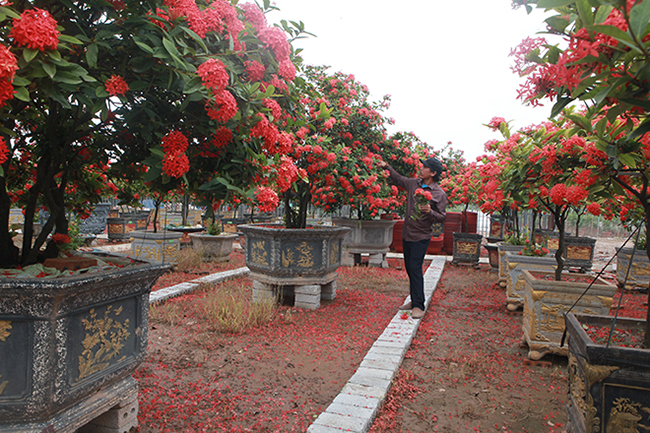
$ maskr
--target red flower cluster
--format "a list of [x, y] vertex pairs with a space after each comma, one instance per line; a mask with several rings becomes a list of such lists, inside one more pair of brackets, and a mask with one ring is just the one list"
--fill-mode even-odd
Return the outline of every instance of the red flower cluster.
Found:
[[227, 90], [223, 90], [214, 96], [214, 99], [209, 101], [206, 105], [206, 109], [209, 117], [214, 120], [222, 122], [226, 122], [234, 117], [238, 110], [236, 101], [233, 95]]
[[279, 63], [278, 74], [287, 81], [291, 81], [295, 80], [296, 70], [295, 66], [291, 60], [287, 58]]
[[253, 26], [258, 31], [267, 28], [267, 23], [266, 18], [262, 10], [256, 5], [252, 3], [245, 3], [238, 6], [243, 10], [243, 11], [246, 18]]
[[257, 188], [255, 195], [256, 196], [257, 204], [258, 209], [262, 212], [271, 212], [276, 209], [279, 204], [279, 199], [277, 193], [268, 187], [262, 186]]
[[57, 233], [56, 233], [51, 236], [52, 241], [57, 245], [63, 245], [67, 244], [71, 242], [71, 238], [67, 234]]
[[0, 79], [7, 79], [10, 83], [13, 79], [16, 71], [18, 69], [17, 62], [15, 55], [4, 45], [0, 44]]
[[30, 10], [25, 10], [20, 17], [13, 20], [13, 27], [10, 33], [10, 37], [13, 37], [17, 45], [39, 50], [42, 51], [49, 49], [55, 50], [58, 45], [58, 40], [60, 33], [57, 29], [57, 22], [47, 11], [37, 8]]
[[224, 64], [219, 60], [213, 59], [212, 57], [198, 67], [198, 74], [201, 78], [204, 85], [216, 94], [226, 89], [229, 82], [229, 75]]
[[128, 85], [125, 81], [121, 76], [112, 75], [110, 79], [106, 81], [105, 86], [106, 90], [111, 96], [124, 95], [129, 89]]
[[259, 39], [263, 42], [273, 51], [278, 62], [281, 62], [289, 58], [291, 47], [287, 40], [286, 35], [283, 30], [277, 27], [267, 27], [259, 32]]
[[264, 65], [254, 60], [248, 60], [244, 62], [245, 68], [249, 81], [254, 82], [261, 81], [263, 77], [266, 70]]
[[4, 163], [8, 160], [9, 156], [9, 150], [6, 143], [5, 139], [2, 137], [0, 137], [0, 164]]
[[172, 131], [162, 138], [162, 146], [165, 153], [163, 161], [163, 170], [168, 176], [176, 178], [180, 177], [189, 171], [189, 160], [185, 152], [188, 146], [188, 141], [184, 134], [178, 131]]
[[262, 137], [264, 141], [264, 148], [268, 153], [273, 155], [278, 153], [277, 147], [275, 146], [278, 141], [280, 134], [277, 127], [269, 121], [264, 114], [258, 113], [259, 120], [253, 128], [251, 128], [251, 137]]

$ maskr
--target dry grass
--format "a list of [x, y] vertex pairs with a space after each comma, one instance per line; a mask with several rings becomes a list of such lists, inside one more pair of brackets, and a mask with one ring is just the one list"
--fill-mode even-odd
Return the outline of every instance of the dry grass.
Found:
[[179, 253], [179, 257], [177, 262], [174, 266], [174, 270], [182, 272], [186, 271], [190, 271], [195, 269], [200, 268], [203, 263], [202, 253], [203, 252], [193, 248], [182, 248]]

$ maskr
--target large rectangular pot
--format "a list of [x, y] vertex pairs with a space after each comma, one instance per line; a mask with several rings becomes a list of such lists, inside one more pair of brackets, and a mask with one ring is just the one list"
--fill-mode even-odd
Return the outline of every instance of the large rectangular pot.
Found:
[[548, 353], [553, 353], [566, 356], [568, 351], [567, 347], [561, 345], [562, 336], [565, 330], [564, 314], [570, 310], [576, 313], [607, 315], [611, 306], [613, 297], [618, 287], [600, 278], [594, 283], [579, 281], [571, 281], [571, 279], [593, 279], [593, 276], [587, 276], [579, 274], [563, 274], [561, 281], [554, 281], [554, 272], [544, 272], [523, 270], [522, 274], [525, 282], [524, 289], [525, 300], [522, 327], [524, 338], [529, 348], [529, 357], [536, 360]]
[[164, 231], [155, 232], [151, 231], [130, 231], [132, 256], [137, 259], [144, 259], [160, 261], [160, 262], [172, 264], [178, 261], [180, 252], [182, 233], [178, 232]]
[[[137, 384], [130, 376], [145, 356], [148, 342], [148, 300], [151, 287], [169, 266], [158, 263], [141, 261], [137, 264], [111, 270], [58, 278], [0, 278], [0, 355], [0, 432], [49, 431], [58, 432], [72, 432], [102, 413], [102, 404], [107, 401], [104, 411], [109, 409], [122, 399], [121, 394], [137, 390]], [[111, 256], [97, 254], [102, 260]], [[121, 256], [124, 262], [131, 261]]]
[[544, 256], [540, 257], [534, 256], [527, 256], [512, 252], [506, 252], [505, 256], [506, 268], [507, 272], [506, 285], [507, 307], [509, 311], [514, 311], [524, 306], [524, 289], [525, 283], [522, 273], [524, 270], [545, 271], [554, 271], [558, 264], [553, 256]]
[[[576, 315], [571, 313], [566, 316], [569, 354], [569, 399], [567, 410], [570, 432], [575, 433], [609, 433], [649, 431], [650, 425], [650, 350], [625, 347], [618, 347], [595, 343], [583, 329], [582, 324], [595, 324], [611, 327], [612, 316]], [[645, 328], [645, 321], [639, 319], [617, 318], [616, 329]]]

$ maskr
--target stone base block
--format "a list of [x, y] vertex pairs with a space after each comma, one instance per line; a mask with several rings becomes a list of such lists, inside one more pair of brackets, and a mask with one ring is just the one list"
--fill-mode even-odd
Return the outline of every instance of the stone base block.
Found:
[[305, 286], [295, 286], [294, 290], [295, 296], [294, 306], [298, 308], [303, 308], [313, 310], [317, 310], [320, 306], [321, 292], [321, 285], [307, 285]]
[[376, 254], [370, 254], [369, 256], [369, 260], [368, 265], [372, 267], [376, 267], [387, 268], [389, 267], [386, 257], [386, 254], [383, 254], [380, 253]]
[[336, 297], [336, 291], [337, 287], [336, 280], [332, 282], [321, 286], [321, 300], [334, 300]]
[[138, 426], [138, 421], [137, 417], [139, 405], [136, 394], [133, 397], [122, 402], [105, 413], [79, 429], [76, 433], [128, 433], [133, 428]]

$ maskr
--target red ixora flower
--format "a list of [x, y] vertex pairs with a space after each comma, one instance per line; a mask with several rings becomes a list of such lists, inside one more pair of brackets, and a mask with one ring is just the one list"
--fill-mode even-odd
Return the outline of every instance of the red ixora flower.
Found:
[[105, 86], [106, 90], [111, 96], [124, 95], [129, 89], [129, 87], [125, 80], [120, 76], [112, 75], [109, 80], [106, 81]]
[[249, 81], [254, 82], [260, 81], [263, 77], [266, 69], [264, 65], [256, 61], [252, 60], [246, 60], [245, 63], [245, 68], [247, 76]]
[[71, 238], [68, 235], [60, 233], [56, 233], [51, 236], [52, 241], [57, 245], [63, 245], [67, 244], [71, 242]]
[[57, 29], [57, 22], [47, 11], [37, 8], [29, 10], [25, 10], [20, 17], [13, 20], [13, 27], [10, 33], [10, 37], [13, 37], [17, 45], [39, 50], [44, 51], [48, 49], [56, 50], [60, 33]]
[[0, 78], [0, 107], [4, 106], [7, 100], [13, 99], [13, 95], [16, 93], [14, 89], [11, 81], [5, 78]]
[[6, 79], [10, 81], [14, 79], [15, 72], [18, 68], [16, 58], [4, 44], [0, 44], [0, 79]]
[[236, 101], [233, 95], [229, 91], [225, 90], [215, 95], [214, 100], [209, 100], [205, 107], [209, 117], [213, 120], [216, 120], [222, 122], [226, 122], [234, 117], [238, 110]]
[[182, 132], [178, 131], [170, 131], [166, 136], [162, 138], [162, 146], [165, 153], [182, 153], [186, 151], [188, 146], [188, 140]]
[[2, 137], [0, 137], [0, 164], [4, 163], [8, 160], [9, 156], [9, 150], [6, 143], [5, 139]]
[[229, 75], [224, 64], [219, 60], [212, 58], [210, 58], [199, 66], [197, 72], [201, 78], [204, 85], [215, 93], [226, 89], [229, 82]]
[[189, 171], [189, 160], [186, 154], [177, 152], [172, 152], [166, 154], [163, 160], [163, 170], [168, 176], [176, 178], [180, 177]]
[[262, 186], [257, 189], [255, 193], [256, 198], [258, 203], [257, 205], [258, 209], [262, 212], [271, 212], [276, 209], [279, 203], [279, 199], [277, 193], [270, 188]]

